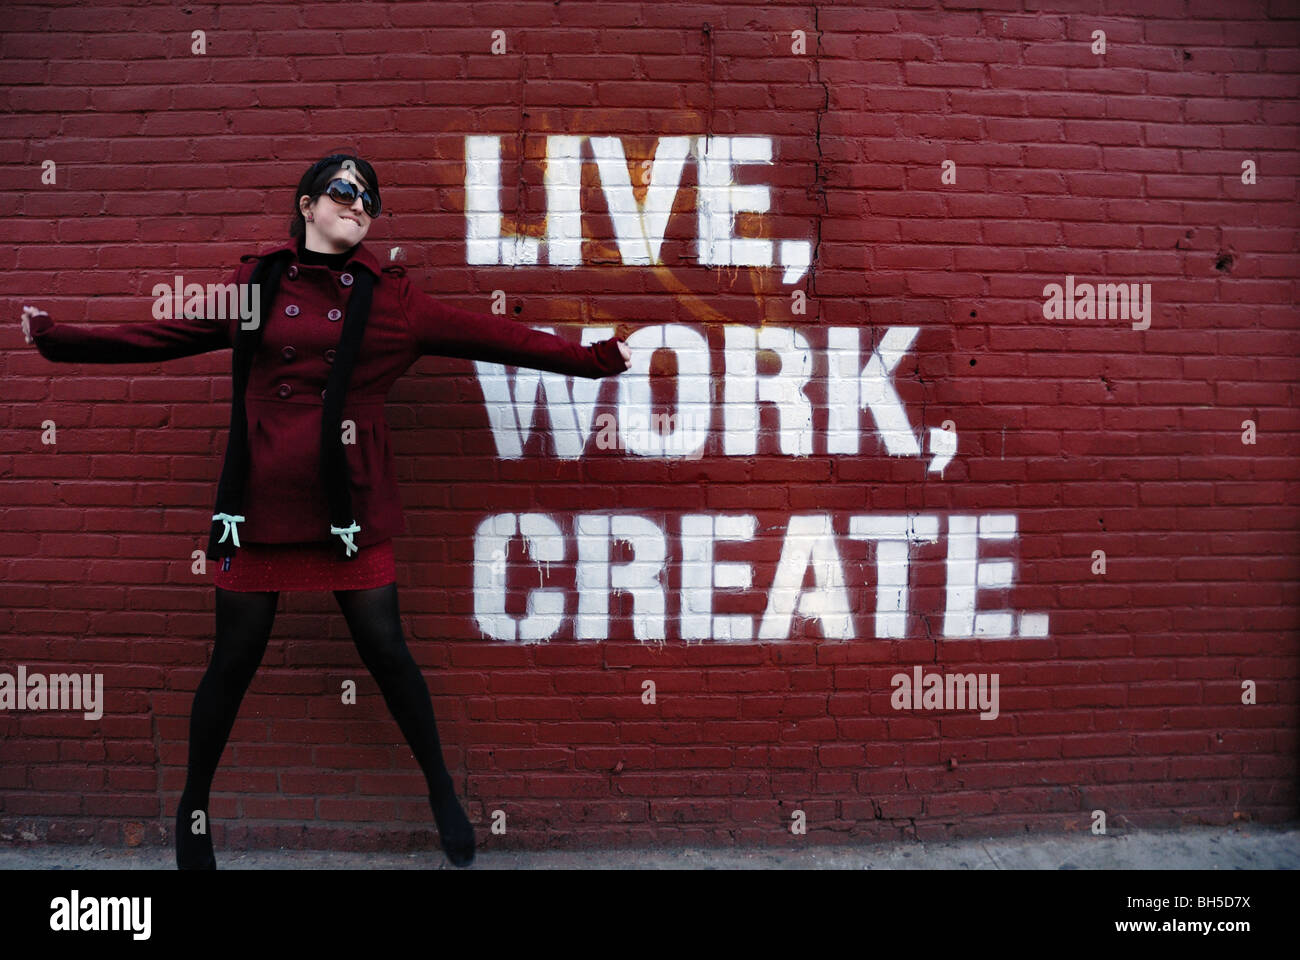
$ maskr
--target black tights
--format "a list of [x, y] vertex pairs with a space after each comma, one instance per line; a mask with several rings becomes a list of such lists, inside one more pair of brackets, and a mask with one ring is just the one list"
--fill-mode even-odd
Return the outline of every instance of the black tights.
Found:
[[[183, 869], [214, 869], [210, 825], [199, 833], [191, 814], [207, 810], [211, 784], [243, 698], [264, 656], [276, 613], [279, 592], [238, 592], [216, 588], [216, 639], [211, 661], [195, 693], [191, 716], [187, 779], [177, 812], [177, 865]], [[458, 866], [471, 862], [474, 852], [473, 829], [458, 802], [443, 759], [429, 690], [402, 636], [395, 583], [371, 589], [334, 591], [361, 659], [375, 680], [425, 776], [441, 843], [449, 858]]]

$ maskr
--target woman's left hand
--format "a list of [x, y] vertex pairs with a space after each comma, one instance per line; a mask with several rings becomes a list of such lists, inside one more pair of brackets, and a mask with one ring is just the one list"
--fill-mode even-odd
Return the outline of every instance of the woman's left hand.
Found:
[[617, 345], [620, 353], [625, 363], [630, 363], [631, 356], [630, 351], [625, 342], [621, 340], [617, 340]]

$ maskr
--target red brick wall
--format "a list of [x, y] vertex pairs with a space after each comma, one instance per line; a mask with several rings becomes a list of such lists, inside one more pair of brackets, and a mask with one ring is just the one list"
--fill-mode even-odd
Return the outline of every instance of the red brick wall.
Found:
[[[1288, 2], [977, 0], [870, 10], [841, 5], [550, 3], [11, 5], [1, 24], [3, 302], [11, 323], [0, 362], [0, 670], [103, 672], [103, 719], [67, 712], [0, 712], [0, 835], [61, 842], [156, 843], [169, 831], [184, 773], [189, 706], [212, 645], [213, 586], [190, 566], [205, 542], [229, 415], [229, 352], [136, 366], [51, 365], [21, 340], [16, 315], [29, 302], [70, 323], [147, 322], [154, 283], [220, 281], [240, 255], [283, 237], [293, 184], [314, 158], [353, 145], [379, 169], [387, 210], [367, 240], [383, 260], [395, 246], [422, 289], [453, 305], [488, 313], [496, 289], [520, 323], [642, 330], [665, 324], [707, 341], [708, 438], [696, 456], [649, 457], [588, 442], [581, 457], [560, 457], [542, 415], [517, 459], [502, 457], [472, 362], [423, 358], [392, 391], [388, 411], [409, 528], [397, 544], [403, 626], [432, 691], [446, 757], [483, 843], [518, 845], [792, 841], [792, 813], [803, 810], [810, 841], [1088, 830], [1101, 809], [1112, 832], [1125, 826], [1283, 819], [1295, 815], [1297, 664], [1297, 6]], [[213, 789], [217, 846], [385, 846], [429, 841], [423, 780], [328, 594], [287, 594]], [[700, 263], [697, 157], [686, 159], [657, 265], [625, 265], [589, 139], [583, 141], [581, 265], [548, 263], [547, 136], [620, 137], [635, 186], [660, 137], [766, 137], [773, 162], [735, 168], [737, 184], [770, 185], [770, 212], [737, 216], [736, 236], [810, 242], [813, 268], [792, 283], [773, 268]], [[518, 624], [533, 588], [553, 588], [564, 615], [540, 643], [485, 637], [474, 587], [475, 530], [492, 514], [544, 516], [558, 527], [555, 562], [534, 563], [516, 537], [485, 576], [504, 576], [505, 624]], [[751, 589], [717, 589], [712, 612], [772, 623], [769, 640], [683, 639], [683, 592], [702, 583], [684, 562], [683, 516], [754, 517], [754, 538], [717, 544], [715, 562], [750, 565]], [[834, 415], [858, 452], [832, 450], [833, 335], [862, 343], [851, 384], [888, 332], [918, 328], [889, 378], [919, 453], [891, 452], [870, 411]], [[576, 515], [641, 518], [640, 551], [592, 536], [616, 572], [641, 577], [662, 529], [662, 640], [648, 594], [612, 593], [608, 623], [579, 638]], [[542, 239], [541, 262], [512, 268], [467, 262], [465, 137], [500, 136], [504, 232]], [[790, 404], [787, 451], [776, 406], [739, 401], [748, 386], [724, 345], [760, 326], [807, 348], [807, 423]], [[1013, 616], [1011, 636], [975, 635], [960, 615], [953, 531], [983, 515], [1015, 518], [1009, 539], [976, 539], [979, 562], [1012, 561], [1012, 586], [977, 590], [977, 611], [1045, 615], [1045, 636]], [[893, 678], [914, 669], [999, 675], [1000, 715], [892, 707]], [[880, 550], [853, 527], [910, 515], [937, 535], [911, 547], [902, 629], [880, 629]], [[1150, 284], [1149, 330], [1115, 318], [1048, 319], [1044, 288], [1076, 282]], [[693, 357], [644, 346], [635, 344], [663, 412]], [[792, 521], [829, 524], [809, 572], [778, 569]], [[778, 613], [816, 574], [844, 581], [822, 599], [825, 618]], [[752, 453], [725, 447], [727, 401], [757, 412]], [[927, 469], [945, 420], [957, 449], [942, 473]], [[776, 355], [749, 349], [760, 383], [779, 385]], [[595, 414], [618, 414], [621, 380], [601, 384]], [[358, 705], [340, 703], [342, 681], [357, 681]], [[506, 814], [506, 837], [488, 833], [495, 810]]]

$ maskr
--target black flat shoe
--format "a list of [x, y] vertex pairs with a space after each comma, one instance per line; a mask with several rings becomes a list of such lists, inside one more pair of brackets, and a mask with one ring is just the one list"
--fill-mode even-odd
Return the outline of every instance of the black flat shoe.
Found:
[[456, 798], [453, 791], [448, 790], [440, 800], [431, 794], [430, 801], [438, 831], [441, 846], [451, 863], [458, 867], [464, 867], [473, 862], [476, 847], [473, 828]]
[[182, 870], [217, 870], [210, 832], [195, 835], [191, 829], [191, 815], [193, 811], [182, 806], [177, 813], [175, 832], [177, 869]]

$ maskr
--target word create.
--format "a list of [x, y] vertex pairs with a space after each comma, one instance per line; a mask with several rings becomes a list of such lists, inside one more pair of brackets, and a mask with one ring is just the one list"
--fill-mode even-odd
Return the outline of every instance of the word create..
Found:
[[[669, 627], [667, 569], [673, 563], [680, 595], [673, 621], [681, 640], [778, 641], [789, 639], [795, 615], [818, 622], [824, 639], [855, 640], [858, 632], [837, 536], [874, 544], [876, 582], [875, 637], [907, 637], [909, 618], [909, 563], [914, 545], [939, 542], [942, 517], [935, 515], [853, 515], [837, 523], [828, 513], [791, 516], [761, 616], [714, 613], [717, 591], [753, 591], [755, 563], [736, 559], [720, 561], [714, 557], [719, 548], [743, 555], [758, 535], [758, 517], [744, 514], [685, 514], [663, 521], [637, 513], [583, 513], [561, 520], [539, 513], [500, 513], [484, 518], [474, 536], [474, 613], [481, 632], [494, 639], [537, 643], [553, 637], [571, 617], [575, 640], [609, 639], [611, 595], [618, 591], [631, 597], [633, 633], [638, 640], [666, 640]], [[943, 637], [1046, 637], [1048, 630], [1047, 614], [976, 610], [979, 591], [1011, 588], [1015, 564], [1010, 558], [979, 560], [980, 541], [1013, 541], [1017, 526], [1014, 514], [954, 515], [947, 517], [946, 582], [942, 629]], [[517, 617], [507, 612], [507, 593], [525, 590], [525, 615]], [[529, 561], [508, 563], [510, 543], [523, 539]], [[631, 559], [614, 562], [614, 543], [624, 544]], [[508, 589], [511, 566], [531, 568]], [[555, 577], [573, 586], [548, 584], [555, 566]], [[804, 587], [811, 568], [813, 586]], [[678, 541], [669, 542], [670, 525]]]

